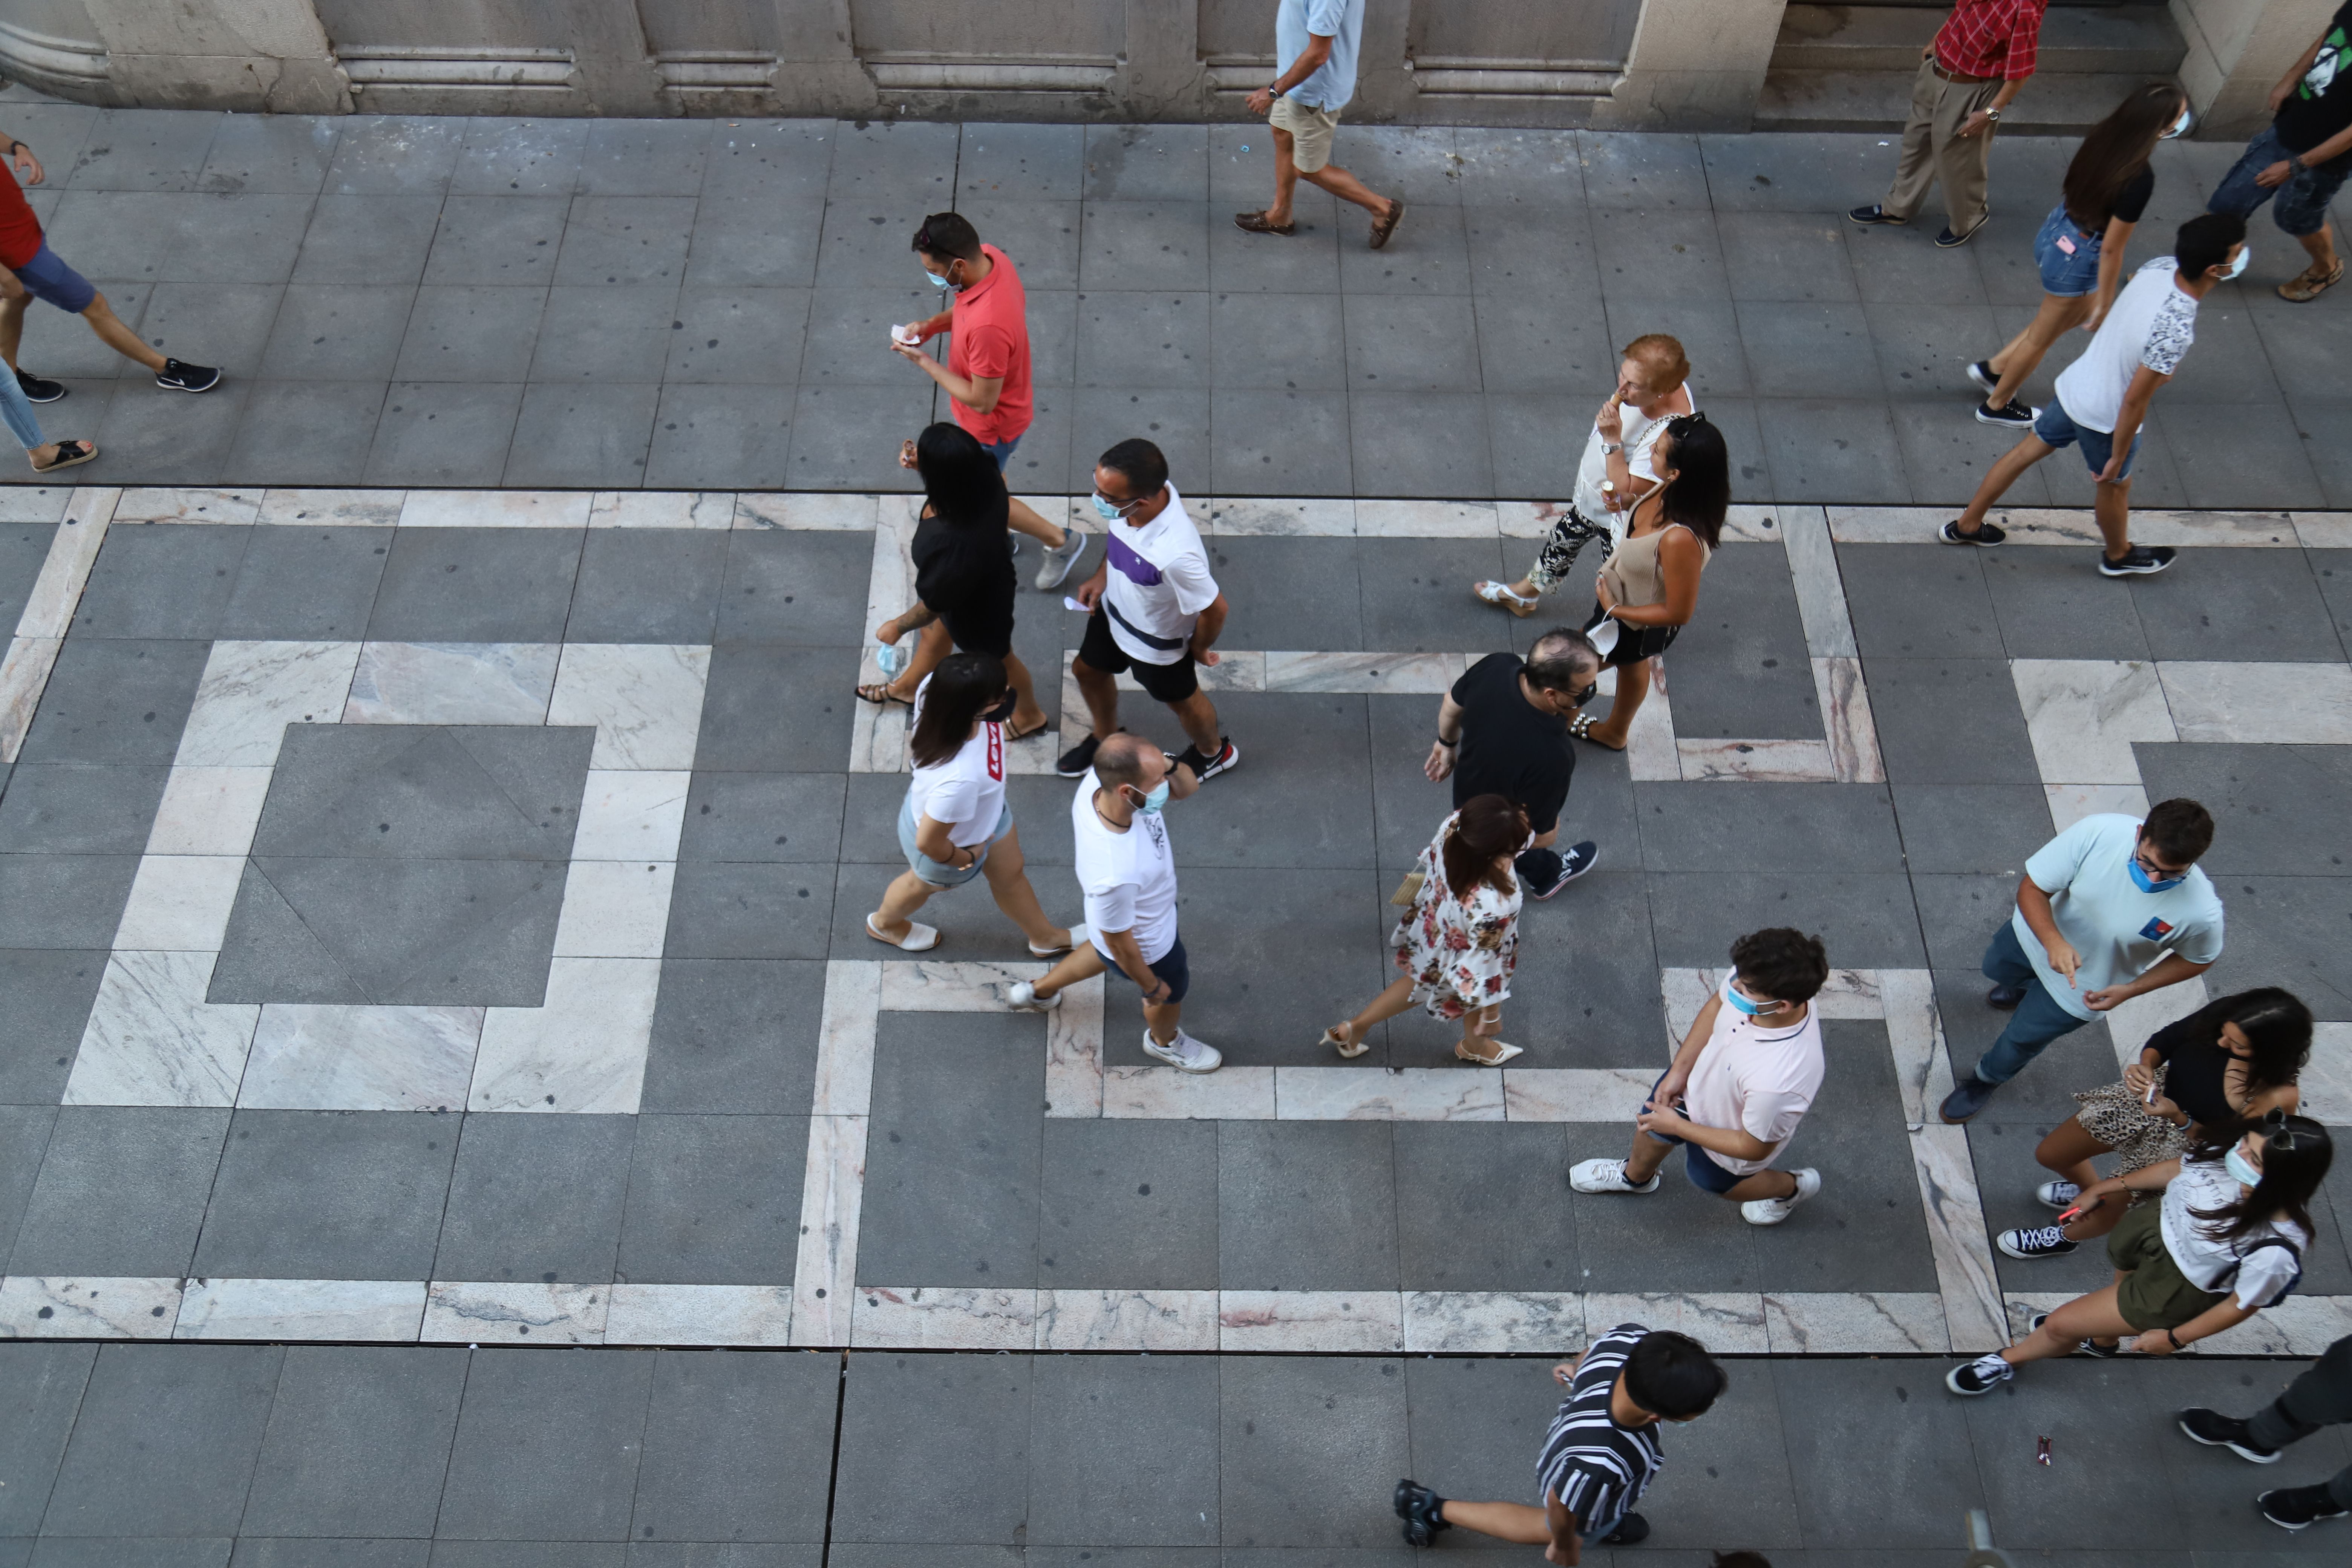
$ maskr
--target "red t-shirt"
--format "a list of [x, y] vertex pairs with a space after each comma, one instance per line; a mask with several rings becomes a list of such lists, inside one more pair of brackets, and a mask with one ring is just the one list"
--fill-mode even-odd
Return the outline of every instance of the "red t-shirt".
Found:
[[1025, 433], [1033, 418], [1031, 353], [1025, 321], [1025, 292], [1011, 259], [995, 247], [983, 244], [983, 254], [993, 268], [983, 281], [957, 294], [953, 300], [949, 369], [956, 374], [977, 379], [1003, 379], [998, 405], [984, 416], [951, 399], [955, 421], [983, 444], [995, 445]]
[[0, 173], [0, 263], [15, 271], [29, 263], [43, 244], [43, 229], [15, 178]]

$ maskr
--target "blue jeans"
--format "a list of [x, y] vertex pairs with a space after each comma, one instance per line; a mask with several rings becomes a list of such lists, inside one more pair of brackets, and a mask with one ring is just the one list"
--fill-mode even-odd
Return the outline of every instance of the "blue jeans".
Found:
[[2000, 1037], [1976, 1065], [1974, 1076], [1984, 1082], [2000, 1084], [2013, 1079], [2053, 1041], [2085, 1026], [2087, 1021], [2066, 1010], [2053, 998], [2034, 970], [2011, 922], [2004, 921], [1987, 948], [1980, 969], [1985, 976], [2002, 987], [2022, 986], [2026, 994]]
[[11, 432], [28, 451], [46, 443], [33, 405], [23, 391], [15, 374], [0, 363], [0, 419], [4, 419]]
[[[2035, 256], [2044, 293], [2060, 298], [2078, 298], [2090, 294], [2095, 289], [2104, 234], [2087, 235], [2073, 223], [2063, 202], [2050, 213], [2035, 239]], [[2063, 238], [2072, 247], [2071, 253], [2059, 243]]]
[[1000, 473], [1003, 472], [1021, 439], [1022, 436], [1016, 436], [1011, 439], [995, 444], [981, 443], [983, 451], [989, 455], [995, 464]]
[[[2037, 438], [2056, 450], [2078, 443], [2088, 468], [2095, 479], [2103, 474], [2113, 452], [2113, 434], [2076, 425], [2055, 397], [2037, 417], [2032, 430]], [[2141, 438], [2137, 431], [2118, 473], [2117, 483], [2129, 479]]]
[[2318, 232], [2325, 224], [2327, 207], [2352, 172], [2352, 157], [2338, 157], [2328, 165], [2293, 174], [2278, 187], [2266, 188], [2255, 184], [2255, 176], [2267, 167], [2293, 156], [2272, 128], [2266, 128], [2249, 142], [2245, 152], [2212, 193], [2207, 210], [2250, 217], [2265, 202], [2277, 198], [2273, 218], [2280, 230], [2297, 238]]

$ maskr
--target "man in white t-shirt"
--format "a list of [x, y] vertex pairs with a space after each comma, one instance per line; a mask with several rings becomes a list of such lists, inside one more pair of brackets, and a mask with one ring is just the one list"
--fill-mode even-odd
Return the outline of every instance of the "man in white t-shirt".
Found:
[[1994, 983], [1986, 1002], [2012, 1016], [2002, 1033], [1943, 1102], [1940, 1118], [1947, 1123], [1965, 1123], [2050, 1044], [2130, 998], [2196, 977], [2220, 958], [2223, 943], [2223, 908], [2209, 879], [2195, 864], [2212, 842], [2213, 820], [2200, 803], [2179, 797], [2156, 804], [2142, 821], [2117, 813], [2087, 816], [2053, 838], [2026, 861], [2012, 917], [1997, 930], [1981, 961], [1982, 973]]
[[1703, 1009], [1636, 1120], [1636, 1131], [1627, 1159], [1582, 1161], [1570, 1171], [1570, 1187], [1585, 1194], [1649, 1194], [1659, 1187], [1658, 1169], [1676, 1143], [1686, 1147], [1686, 1172], [1695, 1185], [1741, 1205], [1742, 1218], [1755, 1226], [1775, 1226], [1822, 1188], [1820, 1173], [1810, 1167], [1786, 1173], [1771, 1169], [1820, 1091], [1826, 1072], [1820, 1023], [1810, 1005], [1828, 978], [1829, 968], [1821, 941], [1790, 928], [1767, 928], [1743, 936], [1731, 946], [1732, 972]]
[[2170, 379], [2191, 344], [2198, 305], [2216, 286], [2243, 271], [2247, 258], [2242, 216], [2208, 212], [2180, 226], [2173, 255], [2146, 263], [2116, 299], [2086, 351], [2057, 377], [2053, 404], [2038, 412], [2032, 430], [1995, 464], [1959, 518], [1942, 526], [1939, 540], [1956, 545], [1993, 546], [2005, 541], [2006, 530], [1986, 520], [1989, 510], [2025, 470], [2062, 447], [2078, 443], [2095, 481], [2095, 513], [2105, 542], [2098, 572], [2111, 577], [2152, 574], [2170, 565], [2178, 553], [2171, 546], [2134, 546], [2128, 537], [2128, 485], [2142, 425], [2155, 392]]
[[1211, 573], [1207, 553], [1170, 477], [1164, 454], [1150, 441], [1130, 437], [1105, 451], [1094, 472], [1092, 505], [1107, 525], [1105, 563], [1074, 596], [1091, 615], [1071, 669], [1089, 709], [1092, 731], [1058, 759], [1057, 771], [1063, 777], [1079, 778], [1093, 765], [1097, 746], [1118, 731], [1117, 675], [1131, 672], [1145, 692], [1167, 705], [1184, 729], [1189, 746], [1176, 757], [1203, 783], [1237, 765], [1239, 750], [1221, 733], [1216, 709], [1199, 684], [1195, 666], [1215, 666], [1221, 657], [1211, 649], [1227, 617], [1228, 605]]
[[1084, 897], [1088, 940], [1036, 982], [1018, 982], [1007, 989], [1007, 1002], [1018, 1010], [1041, 1011], [1056, 1007], [1066, 987], [1108, 971], [1132, 980], [1142, 993], [1146, 1028], [1141, 1046], [1146, 1055], [1189, 1073], [1213, 1072], [1222, 1064], [1221, 1053], [1181, 1029], [1181, 1003], [1189, 988], [1188, 958], [1178, 931], [1176, 871], [1162, 806], [1192, 795], [1199, 784], [1191, 768], [1129, 733], [1116, 733], [1102, 742], [1073, 800], [1072, 812], [1076, 873]]

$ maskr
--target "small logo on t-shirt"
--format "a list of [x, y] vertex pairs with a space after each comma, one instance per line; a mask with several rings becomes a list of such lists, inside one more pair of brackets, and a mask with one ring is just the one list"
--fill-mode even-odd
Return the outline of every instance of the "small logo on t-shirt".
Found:
[[2160, 941], [2169, 936], [2176, 928], [2170, 923], [2159, 918], [2152, 918], [2140, 931], [2139, 934], [2143, 939], [2150, 941]]
[[986, 759], [988, 775], [992, 782], [1002, 782], [1004, 778], [1003, 742], [1002, 725], [996, 721], [984, 724], [988, 741]]

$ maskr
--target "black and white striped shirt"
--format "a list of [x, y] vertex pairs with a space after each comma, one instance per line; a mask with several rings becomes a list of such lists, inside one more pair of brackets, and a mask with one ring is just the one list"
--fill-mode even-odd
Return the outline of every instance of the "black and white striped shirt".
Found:
[[1590, 1346], [1549, 1427], [1538, 1464], [1538, 1485], [1574, 1513], [1579, 1531], [1588, 1537], [1614, 1523], [1638, 1501], [1664, 1463], [1655, 1423], [1632, 1430], [1619, 1425], [1611, 1415], [1612, 1390], [1633, 1349], [1649, 1331], [1643, 1325], [1626, 1323], [1614, 1328]]

